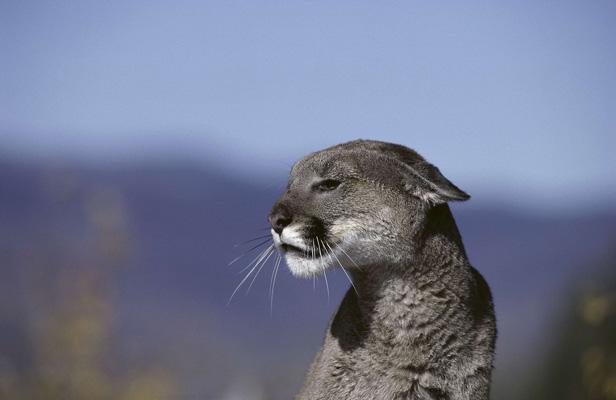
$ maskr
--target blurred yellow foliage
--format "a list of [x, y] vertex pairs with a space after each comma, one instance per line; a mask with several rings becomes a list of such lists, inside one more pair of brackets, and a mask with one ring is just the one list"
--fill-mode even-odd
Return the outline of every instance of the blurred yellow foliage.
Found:
[[591, 325], [598, 325], [602, 323], [610, 311], [611, 305], [607, 296], [595, 295], [588, 295], [582, 301], [581, 310], [582, 316], [585, 322]]
[[165, 371], [154, 369], [152, 370], [145, 371], [134, 377], [128, 382], [119, 399], [124, 400], [136, 400], [167, 399], [172, 398], [174, 391], [174, 386], [173, 382]]
[[590, 327], [584, 329], [592, 338], [591, 345], [582, 352], [581, 363], [582, 379], [586, 393], [587, 399], [616, 400], [616, 363], [613, 342], [616, 338], [606, 338], [605, 334], [609, 334], [609, 329], [603, 330], [602, 326], [613, 322], [615, 305], [609, 291], [601, 293], [590, 293], [583, 296], [580, 302], [580, 312], [582, 320]]
[[[68, 263], [61, 257], [43, 260], [41, 265], [33, 265], [34, 277], [47, 269], [49, 263], [60, 267], [52, 278], [30, 279], [30, 299], [27, 332], [28, 345], [32, 351], [30, 366], [25, 373], [18, 373], [14, 367], [1, 365], [3, 360], [0, 355], [0, 399], [87, 400], [105, 400], [110, 399], [133, 400], [167, 399], [173, 392], [173, 380], [168, 371], [161, 368], [151, 367], [122, 373], [122, 368], [113, 357], [113, 311], [111, 281], [118, 266], [122, 265], [129, 249], [127, 225], [122, 199], [113, 191], [97, 188], [86, 199], [84, 206], [87, 225], [86, 245], [92, 247], [94, 256], [75, 264]], [[72, 254], [66, 259], [75, 259]]]

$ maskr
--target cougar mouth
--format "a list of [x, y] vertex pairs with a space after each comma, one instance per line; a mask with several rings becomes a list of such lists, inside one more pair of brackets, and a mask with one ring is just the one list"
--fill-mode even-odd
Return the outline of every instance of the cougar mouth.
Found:
[[307, 256], [307, 251], [300, 248], [296, 246], [282, 242], [281, 241], [280, 248], [285, 252], [291, 252], [299, 254], [297, 255]]
[[[312, 239], [306, 238], [303, 232], [291, 228], [287, 233], [286, 229], [282, 235], [277, 234], [276, 232], [272, 231], [274, 242], [276, 246], [281, 252], [292, 256], [309, 260], [313, 260], [320, 259], [326, 252], [324, 249], [324, 240], [316, 236]], [[320, 241], [321, 246], [318, 245]]]
[[338, 258], [341, 254], [337, 254], [328, 242], [328, 240], [312, 231], [308, 231], [303, 227], [295, 227], [291, 226], [285, 228], [281, 236], [272, 229], [272, 234], [274, 243], [279, 252], [285, 256], [286, 263], [293, 275], [300, 277], [313, 277], [339, 264]]

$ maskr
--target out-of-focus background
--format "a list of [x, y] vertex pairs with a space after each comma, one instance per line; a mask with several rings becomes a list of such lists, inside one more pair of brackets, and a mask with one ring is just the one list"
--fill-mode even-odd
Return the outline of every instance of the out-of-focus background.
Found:
[[[359, 137], [399, 142], [419, 151], [474, 198], [453, 206], [470, 258], [492, 287], [500, 327], [492, 397], [499, 399], [616, 399], [616, 391], [616, 53], [616, 2], [388, 2], [327, 2], [4, 1], [0, 5], [0, 399], [288, 399], [296, 392], [332, 313], [348, 285], [344, 275], [329, 273], [330, 301], [323, 282], [294, 280], [284, 267], [278, 275], [271, 308], [268, 294], [273, 263], [266, 264], [247, 295], [248, 283], [227, 303], [260, 241], [244, 242], [267, 234], [266, 213], [283, 188], [291, 164], [306, 153]], [[228, 261], [250, 252], [230, 267]]]

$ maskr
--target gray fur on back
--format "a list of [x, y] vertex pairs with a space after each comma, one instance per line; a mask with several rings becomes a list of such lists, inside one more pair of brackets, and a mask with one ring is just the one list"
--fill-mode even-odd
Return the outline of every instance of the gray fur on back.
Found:
[[355, 287], [348, 290], [326, 332], [324, 343], [313, 361], [297, 399], [450, 399], [488, 399], [496, 333], [495, 319], [490, 291], [484, 279], [469, 263], [457, 227], [446, 202], [465, 200], [470, 197], [446, 179], [439, 170], [413, 151], [403, 146], [381, 142], [360, 140], [335, 146], [307, 156], [293, 167], [286, 191], [274, 206], [270, 218], [275, 245], [286, 257], [291, 273], [307, 278], [333, 268], [343, 268], [350, 273]]

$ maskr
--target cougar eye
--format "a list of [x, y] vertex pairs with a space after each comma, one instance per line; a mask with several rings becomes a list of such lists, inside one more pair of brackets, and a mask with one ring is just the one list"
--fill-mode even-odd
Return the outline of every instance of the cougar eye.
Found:
[[317, 183], [314, 185], [314, 189], [321, 192], [330, 191], [331, 191], [335, 189], [339, 186], [341, 182], [333, 179], [327, 179]]

